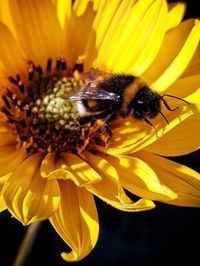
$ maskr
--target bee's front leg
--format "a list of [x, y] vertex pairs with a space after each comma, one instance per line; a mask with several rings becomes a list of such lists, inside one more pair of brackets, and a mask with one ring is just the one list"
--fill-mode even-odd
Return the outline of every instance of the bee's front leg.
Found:
[[106, 146], [108, 145], [112, 138], [112, 132], [110, 128], [110, 125], [112, 121], [116, 119], [117, 116], [116, 113], [111, 113], [113, 114], [108, 115], [105, 120], [105, 122], [102, 128], [102, 131], [106, 136], [105, 142]]
[[105, 134], [106, 138], [105, 137], [105, 141], [106, 147], [108, 145], [112, 138], [112, 132], [109, 126], [110, 125], [108, 125], [105, 123], [101, 130], [102, 130], [102, 133]]

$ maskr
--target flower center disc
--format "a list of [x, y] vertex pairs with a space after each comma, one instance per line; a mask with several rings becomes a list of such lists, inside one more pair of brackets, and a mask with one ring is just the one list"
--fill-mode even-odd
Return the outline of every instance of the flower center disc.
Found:
[[14, 90], [7, 89], [7, 91], [2, 97], [5, 104], [1, 111], [8, 117], [8, 122], [14, 130], [17, 137], [18, 142], [25, 147], [28, 153], [34, 153], [39, 151], [44, 153], [55, 152], [59, 155], [62, 152], [70, 151], [72, 152], [79, 153], [84, 150], [89, 143], [92, 134], [100, 128], [92, 125], [91, 121], [83, 126], [79, 124], [79, 117], [76, 108], [76, 103], [68, 100], [69, 96], [79, 89], [80, 91], [80, 81], [71, 76], [63, 76], [62, 74], [66, 69], [66, 65], [65, 61], [57, 63], [55, 71], [52, 74], [51, 67], [51, 63], [48, 59], [47, 68], [47, 72], [51, 71], [51, 75], [48, 73], [44, 76], [41, 67], [35, 67], [32, 62], [28, 72], [28, 86], [25, 88], [20, 76], [18, 74], [16, 79], [10, 76], [9, 80], [15, 85], [16, 89]]

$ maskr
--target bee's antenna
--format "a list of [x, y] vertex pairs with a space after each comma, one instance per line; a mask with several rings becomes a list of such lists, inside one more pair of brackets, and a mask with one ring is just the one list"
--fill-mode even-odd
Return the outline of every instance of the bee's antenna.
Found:
[[[174, 111], [178, 109], [180, 107], [176, 107], [172, 109], [168, 104], [166, 100], [165, 101], [164, 97], [169, 97], [177, 99], [184, 102], [188, 104], [190, 104], [190, 103], [183, 99], [176, 96], [171, 95], [167, 94], [162, 94], [164, 95], [160, 96], [160, 100], [161, 100], [167, 109], [167, 110], [172, 111]], [[162, 113], [161, 115], [165, 118]]]
[[167, 94], [163, 94], [161, 97], [163, 101], [164, 96], [165, 97], [169, 97], [177, 99], [184, 102], [188, 104], [191, 104], [189, 102], [179, 97], [173, 95]]

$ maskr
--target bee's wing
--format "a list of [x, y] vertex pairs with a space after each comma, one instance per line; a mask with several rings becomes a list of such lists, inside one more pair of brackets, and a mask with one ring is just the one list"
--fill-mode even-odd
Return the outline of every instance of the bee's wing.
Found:
[[98, 91], [92, 90], [82, 91], [68, 97], [70, 98], [67, 98], [71, 101], [91, 100], [105, 100], [118, 101], [120, 99], [120, 95], [100, 89], [102, 90]]

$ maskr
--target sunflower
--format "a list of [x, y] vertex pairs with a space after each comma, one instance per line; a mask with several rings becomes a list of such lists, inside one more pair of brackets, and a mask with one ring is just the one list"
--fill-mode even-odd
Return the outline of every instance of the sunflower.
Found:
[[[96, 196], [117, 209], [131, 212], [148, 210], [155, 207], [154, 201], [158, 201], [181, 206], [200, 206], [200, 175], [192, 169], [169, 160], [164, 157], [183, 155], [199, 149], [200, 140], [200, 117], [199, 113], [200, 93], [200, 21], [192, 19], [181, 22], [185, 11], [185, 5], [181, 3], [167, 5], [165, 0], [132, 0], [102, 1], [40, 0], [5, 0], [0, 2], [0, 33], [1, 39], [0, 46], [1, 104], [0, 121], [0, 210], [7, 210], [17, 219], [25, 225], [48, 219], [58, 233], [71, 249], [71, 253], [63, 252], [62, 256], [65, 261], [77, 261], [85, 257], [94, 247], [98, 238], [99, 228], [98, 216], [94, 200]], [[172, 112], [163, 108], [163, 115], [167, 117], [168, 125], [161, 115], [151, 120], [155, 128], [151, 127], [144, 122], [131, 118], [117, 119], [111, 123], [112, 140], [106, 143], [104, 133], [102, 133], [103, 119], [90, 119], [82, 126], [79, 120], [76, 101], [70, 101], [69, 96], [81, 88], [82, 76], [92, 68], [108, 73], [129, 73], [143, 78], [151, 88], [161, 95], [166, 94], [174, 95], [190, 103], [190, 105], [171, 97], [167, 104], [178, 109]], [[127, 195], [126, 190], [140, 198], [135, 202]]]

